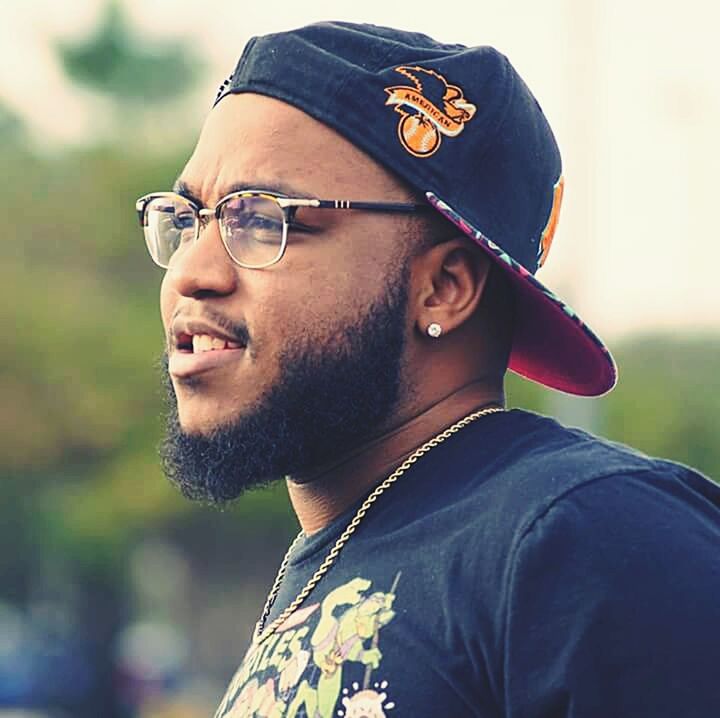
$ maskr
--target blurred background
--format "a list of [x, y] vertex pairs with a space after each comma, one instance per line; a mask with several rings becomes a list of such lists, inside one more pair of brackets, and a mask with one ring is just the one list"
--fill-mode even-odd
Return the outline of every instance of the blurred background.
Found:
[[694, 465], [719, 478], [720, 362], [720, 238], [715, 221], [720, 160], [720, 50], [716, 38], [720, 8], [709, 0], [688, 0], [678, 6], [641, 0], [557, 0], [447, 5], [394, 6], [376, 0], [290, 4], [119, 0], [4, 0], [0, 9], [0, 210], [4, 235], [0, 244], [0, 317], [8, 332], [0, 358], [0, 716], [67, 718], [179, 718], [209, 715], [240, 659], [280, 558], [297, 527], [281, 487], [247, 496], [235, 507], [222, 512], [183, 501], [161, 476], [155, 452], [161, 429], [157, 361], [163, 343], [156, 300], [162, 272], [151, 263], [136, 223], [134, 199], [148, 191], [168, 189], [183, 166], [221, 80], [230, 73], [248, 37], [328, 18], [370, 22], [426, 32], [443, 41], [494, 45], [507, 54], [534, 91], [555, 129], [565, 159], [566, 197], [553, 253], [539, 277], [564, 296], [612, 346], [620, 367], [620, 385], [601, 400], [571, 399], [511, 376], [508, 403], [548, 413], [650, 452]]

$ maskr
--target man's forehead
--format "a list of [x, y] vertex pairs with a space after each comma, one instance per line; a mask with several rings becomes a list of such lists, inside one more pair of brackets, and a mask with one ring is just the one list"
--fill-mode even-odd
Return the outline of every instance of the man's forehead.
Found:
[[209, 113], [194, 152], [180, 178], [195, 199], [207, 203], [237, 189], [260, 188], [297, 196], [317, 196], [350, 192], [349, 198], [369, 198], [402, 187], [390, 173], [334, 130], [295, 107], [276, 99], [252, 93], [241, 93], [226, 97]]

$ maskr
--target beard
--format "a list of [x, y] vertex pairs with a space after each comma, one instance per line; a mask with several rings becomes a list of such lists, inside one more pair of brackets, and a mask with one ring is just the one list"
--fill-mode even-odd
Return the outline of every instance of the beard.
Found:
[[326, 464], [362, 441], [392, 415], [402, 392], [402, 363], [405, 341], [409, 268], [407, 263], [387, 284], [384, 295], [373, 303], [358, 321], [336, 329], [333, 340], [322, 346], [308, 339], [296, 342], [283, 352], [280, 362], [281, 372], [279, 381], [262, 396], [248, 412], [206, 434], [189, 434], [183, 431], [179, 419], [176, 395], [167, 368], [167, 354], [163, 356], [162, 370], [166, 396], [166, 429], [160, 452], [164, 473], [187, 498], [220, 505], [237, 498], [245, 491]]

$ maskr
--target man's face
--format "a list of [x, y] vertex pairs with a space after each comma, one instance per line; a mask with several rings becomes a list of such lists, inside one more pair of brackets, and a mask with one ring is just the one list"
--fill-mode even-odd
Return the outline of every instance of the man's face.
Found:
[[[407, 244], [404, 219], [390, 214], [302, 208], [296, 218], [316, 230], [310, 233], [290, 233], [286, 253], [279, 263], [263, 269], [248, 270], [232, 262], [220, 239], [217, 221], [208, 223], [197, 242], [171, 261], [161, 289], [161, 314], [168, 339], [169, 373], [171, 381], [170, 462], [175, 478], [192, 456], [202, 453], [206, 464], [214, 448], [216, 462], [231, 458], [236, 464], [248, 460], [247, 472], [292, 472], [331, 458], [333, 452], [378, 430], [399, 397], [403, 339], [406, 333]], [[210, 113], [197, 146], [180, 179], [204, 206], [212, 206], [233, 187], [282, 191], [291, 196], [337, 199], [408, 200], [398, 181], [336, 133], [288, 104], [259, 95], [242, 94], [227, 97]], [[201, 322], [209, 332], [233, 336], [245, 346], [238, 351], [218, 350], [212, 361], [179, 363], [174, 329]], [[242, 487], [209, 492], [225, 498], [237, 494]], [[278, 477], [261, 475], [241, 478], [243, 484]], [[292, 447], [274, 460], [279, 443]], [[180, 485], [193, 480], [185, 476]]]

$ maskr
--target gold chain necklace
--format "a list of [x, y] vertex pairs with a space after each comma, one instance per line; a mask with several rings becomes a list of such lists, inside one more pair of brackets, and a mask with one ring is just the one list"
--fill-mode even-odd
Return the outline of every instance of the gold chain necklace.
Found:
[[291, 555], [303, 535], [302, 530], [294, 539], [283, 558], [276, 577], [267, 599], [261, 616], [256, 625], [253, 637], [254, 644], [260, 644], [270, 637], [305, 600], [333, 564], [340, 552], [359, 525], [369, 509], [385, 491], [403, 475], [411, 466], [432, 449], [465, 427], [483, 416], [504, 411], [502, 407], [495, 406], [482, 409], [471, 413], [429, 440], [413, 452], [405, 461], [371, 492], [335, 543], [319, 567], [290, 605], [265, 629], [265, 623], [279, 592]]

